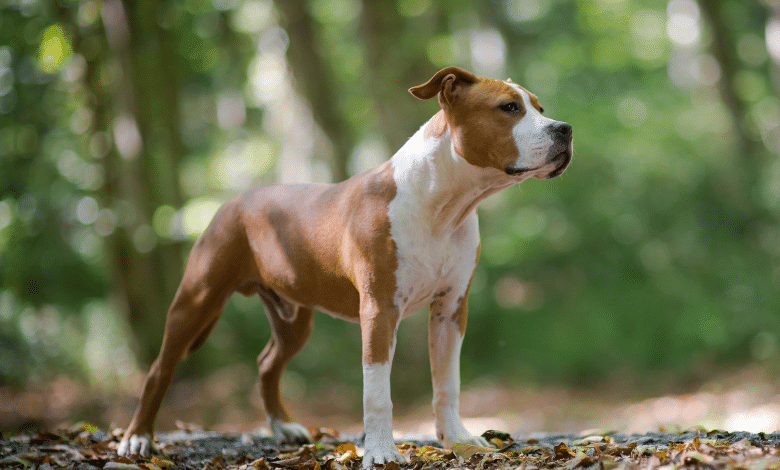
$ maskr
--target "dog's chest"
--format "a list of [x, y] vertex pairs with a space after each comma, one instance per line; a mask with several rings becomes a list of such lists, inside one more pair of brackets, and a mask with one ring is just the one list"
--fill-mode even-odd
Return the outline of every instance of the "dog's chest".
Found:
[[438, 294], [451, 293], [457, 298], [465, 293], [476, 263], [477, 250], [479, 243], [478, 223], [476, 213], [472, 213], [456, 231], [434, 236], [425, 220], [414, 217], [391, 216], [391, 233], [397, 249], [398, 265], [396, 272], [396, 285], [395, 302], [404, 317], [412, 314], [429, 305]]

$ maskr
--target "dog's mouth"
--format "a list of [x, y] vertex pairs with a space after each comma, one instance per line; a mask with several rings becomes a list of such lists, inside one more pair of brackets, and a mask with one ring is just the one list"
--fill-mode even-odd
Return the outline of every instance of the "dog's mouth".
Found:
[[542, 165], [538, 167], [506, 167], [504, 171], [507, 174], [513, 176], [519, 176], [531, 172], [535, 172], [551, 165], [554, 167], [550, 172], [543, 176], [539, 176], [533, 175], [538, 179], [550, 179], [561, 175], [566, 170], [572, 159], [572, 149], [569, 147], [555, 155]]
[[555, 168], [547, 175], [546, 179], [551, 179], [555, 177], [560, 176], [567, 168], [571, 161], [572, 157], [572, 152], [570, 148], [569, 148], [559, 153], [552, 158], [549, 163], [551, 164], [555, 164]]
[[517, 176], [532, 171], [536, 170], [535, 169], [523, 167], [506, 167], [504, 171], [505, 171], [505, 173], [511, 176]]

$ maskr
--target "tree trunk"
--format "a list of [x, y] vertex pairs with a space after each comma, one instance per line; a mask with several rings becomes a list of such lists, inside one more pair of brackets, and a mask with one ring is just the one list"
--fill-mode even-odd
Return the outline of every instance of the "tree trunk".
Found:
[[[157, 25], [158, 1], [145, 2], [143, 11], [131, 2], [124, 4], [119, 0], [109, 0], [105, 3], [103, 16], [107, 39], [120, 68], [119, 81], [111, 91], [113, 116], [106, 115], [99, 121], [107, 124], [106, 132], [111, 133], [110, 118], [121, 118], [137, 127], [140, 137], [140, 146], [126, 155], [120, 155], [118, 142], [104, 160], [105, 187], [101, 196], [105, 205], [116, 208], [119, 204], [128, 203], [134, 213], [133, 219], [124, 230], [118, 230], [106, 241], [112, 270], [112, 288], [117, 308], [126, 315], [133, 334], [135, 354], [142, 363], [150, 364], [160, 347], [166, 313], [183, 271], [183, 251], [180, 243], [154, 245], [155, 237], [151, 228], [154, 213], [163, 203], [178, 208], [184, 203], [178, 183], [178, 166], [184, 152], [178, 125], [178, 76], [173, 39]], [[122, 134], [114, 133], [116, 139], [122, 139]]]
[[274, 3], [282, 16], [282, 25], [290, 39], [287, 55], [288, 61], [296, 81], [296, 88], [309, 103], [315, 121], [327, 136], [333, 145], [334, 153], [331, 165], [332, 179], [336, 182], [345, 180], [348, 176], [348, 158], [355, 144], [354, 132], [339, 104], [337, 96], [335, 78], [329, 63], [318, 48], [321, 43], [317, 28], [317, 24], [306, 9], [305, 2], [278, 0]]

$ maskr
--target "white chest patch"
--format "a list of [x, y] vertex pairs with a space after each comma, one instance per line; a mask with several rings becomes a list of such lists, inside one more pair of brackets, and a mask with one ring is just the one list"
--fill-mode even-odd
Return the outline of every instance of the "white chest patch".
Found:
[[[441, 150], [434, 148], [435, 138], [423, 139], [423, 132], [417, 132], [393, 158], [394, 179], [397, 187], [396, 196], [389, 206], [390, 232], [398, 251], [398, 267], [396, 273], [397, 289], [393, 300], [404, 318], [429, 305], [437, 293], [449, 289], [462, 294], [467, 288], [476, 263], [476, 251], [479, 244], [477, 213], [472, 212], [456, 227], [450, 225], [449, 219], [462, 208], [461, 213], [481, 191], [478, 185], [462, 187], [464, 180], [453, 175], [452, 168], [441, 168], [453, 164], [448, 148]], [[464, 161], [454, 165], [464, 165], [459, 171], [476, 172], [476, 168]]]

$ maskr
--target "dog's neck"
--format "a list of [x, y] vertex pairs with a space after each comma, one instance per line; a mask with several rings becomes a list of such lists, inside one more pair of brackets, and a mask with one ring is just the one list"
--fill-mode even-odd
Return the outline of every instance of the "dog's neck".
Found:
[[512, 177], [494, 168], [481, 168], [469, 163], [455, 151], [451, 132], [441, 111], [419, 129], [414, 135], [392, 158], [394, 177], [397, 187], [397, 199], [404, 206], [408, 203], [408, 207], [398, 207], [419, 224], [429, 225], [433, 235], [442, 235], [454, 232], [475, 209], [479, 202], [491, 195], [519, 182], [516, 177]]

